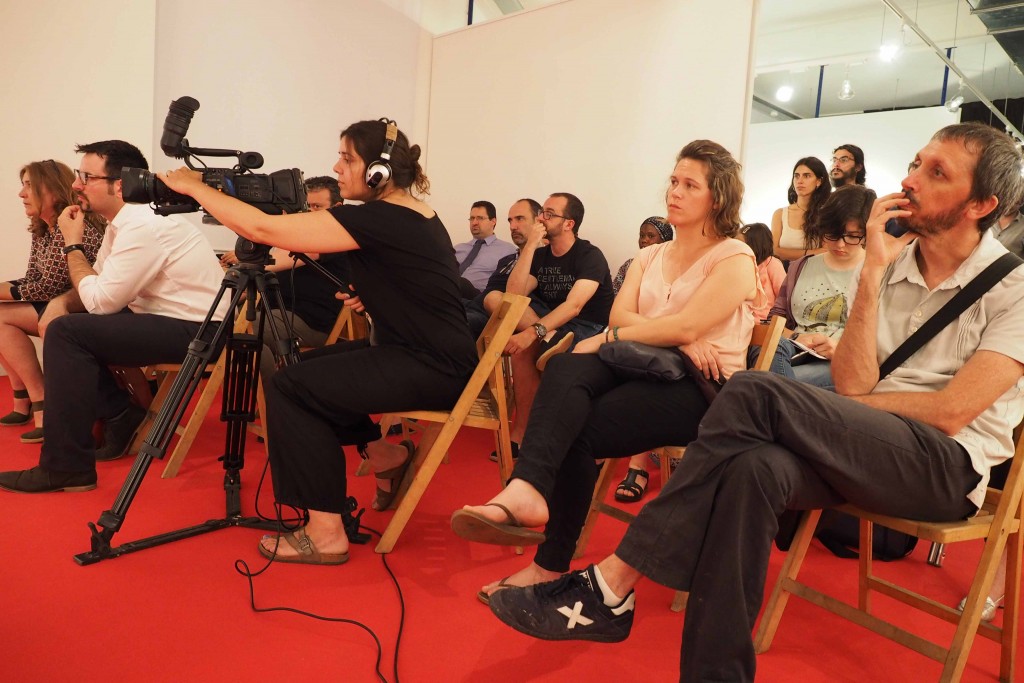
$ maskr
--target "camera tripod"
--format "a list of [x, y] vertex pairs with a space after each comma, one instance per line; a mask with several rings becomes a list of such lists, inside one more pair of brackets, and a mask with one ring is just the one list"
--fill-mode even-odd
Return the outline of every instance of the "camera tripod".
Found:
[[[234, 251], [240, 262], [227, 271], [215, 299], [194, 340], [190, 343], [186, 356], [161, 408], [112, 507], [101, 514], [97, 523], [90, 523], [92, 551], [74, 555], [78, 565], [87, 565], [133, 552], [218, 530], [236, 526], [274, 530], [281, 528], [276, 522], [241, 515], [241, 471], [243, 467], [247, 425], [254, 420], [264, 325], [269, 324], [273, 342], [270, 346], [279, 362], [289, 365], [299, 362], [298, 344], [286, 314], [282, 331], [269, 309], [285, 310], [276, 275], [267, 271], [270, 248], [239, 238]], [[114, 546], [110, 542], [122, 526], [129, 508], [153, 460], [162, 459], [190, 401], [201, 381], [206, 368], [226, 347], [226, 361], [221, 420], [227, 422], [225, 454], [219, 459], [223, 462], [226, 515], [222, 518], [212, 519], [197, 525]], [[246, 319], [254, 325], [255, 334], [234, 334], [234, 313], [245, 295]], [[347, 291], [346, 285], [320, 264], [300, 252], [292, 255], [332, 282], [340, 291]], [[231, 293], [229, 312], [220, 323], [212, 320], [229, 289]], [[353, 517], [350, 510], [343, 518], [350, 537], [358, 531], [358, 516]], [[350, 498], [350, 508], [355, 510], [355, 500]]]

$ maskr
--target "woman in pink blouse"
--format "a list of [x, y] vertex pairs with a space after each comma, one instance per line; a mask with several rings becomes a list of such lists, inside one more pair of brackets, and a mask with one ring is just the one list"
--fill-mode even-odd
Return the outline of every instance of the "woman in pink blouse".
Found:
[[[71, 187], [75, 175], [67, 165], [51, 160], [27, 163], [20, 171], [21, 189], [18, 195], [29, 218], [29, 231], [32, 235], [29, 259], [24, 277], [0, 283], [0, 299], [11, 303], [0, 304], [0, 364], [10, 379], [14, 395], [13, 411], [0, 418], [0, 426], [19, 426], [35, 420], [35, 428], [21, 436], [22, 443], [40, 443], [43, 439], [43, 377], [35, 346], [29, 336], [39, 336], [38, 320], [49, 301], [72, 287], [63, 250], [65, 246], [61, 232], [56, 227], [57, 218], [64, 208], [77, 202]], [[102, 239], [104, 222], [99, 216], [89, 213], [86, 217], [84, 239], [85, 251], [90, 263], [94, 261]]]
[[[748, 246], [736, 238], [743, 191], [739, 164], [721, 145], [700, 139], [684, 147], [670, 176], [666, 195], [667, 221], [676, 227], [676, 239], [642, 249], [633, 261], [611, 311], [609, 330], [577, 344], [573, 353], [554, 357], [548, 364], [530, 415], [527, 429], [509, 485], [487, 504], [458, 510], [452, 516], [452, 529], [463, 538], [477, 542], [518, 545], [540, 544], [533, 562], [511, 576], [483, 587], [478, 597], [483, 600], [506, 585], [527, 585], [551, 580], [567, 570], [587, 514], [598, 471], [595, 459], [628, 457], [667, 444], [685, 445], [696, 437], [697, 427], [709, 404], [690, 376], [672, 383], [618, 377], [597, 355], [600, 346], [630, 340], [661, 347], [680, 347], [707, 376], [719, 381], [745, 367], [746, 351], [754, 322], [752, 311], [761, 299], [753, 254]], [[528, 527], [546, 527], [543, 534]]]

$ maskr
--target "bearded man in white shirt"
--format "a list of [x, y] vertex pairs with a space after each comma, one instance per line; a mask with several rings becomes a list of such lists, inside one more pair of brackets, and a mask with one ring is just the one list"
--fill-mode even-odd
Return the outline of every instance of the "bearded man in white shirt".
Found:
[[[223, 279], [223, 272], [208, 240], [192, 225], [178, 218], [157, 216], [149, 206], [125, 203], [122, 197], [122, 168], [149, 168], [145, 158], [136, 147], [124, 141], [112, 140], [77, 146], [76, 151], [83, 154], [73, 186], [79, 205], [67, 207], [58, 219], [73, 288], [50, 303], [38, 324], [44, 341], [46, 419], [39, 466], [24, 471], [0, 472], [0, 489], [28, 493], [93, 490], [97, 484], [96, 461], [121, 457], [144, 413], [115, 382], [108, 365], [133, 366], [181, 362], [207, 314]], [[109, 222], [94, 266], [90, 265], [81, 249], [83, 212], [91, 209]], [[104, 445], [96, 450], [93, 435], [94, 420], [104, 419]], [[220, 321], [228, 314], [229, 302], [225, 297], [213, 318]]]

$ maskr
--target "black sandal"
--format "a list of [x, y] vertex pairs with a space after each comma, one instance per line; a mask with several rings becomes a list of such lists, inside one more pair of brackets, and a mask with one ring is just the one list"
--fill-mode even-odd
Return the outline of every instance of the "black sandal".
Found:
[[[630, 467], [627, 471], [626, 477], [619, 484], [616, 489], [614, 496], [617, 501], [622, 502], [634, 502], [638, 501], [643, 497], [650, 479], [648, 472], [644, 469], [634, 468]], [[644, 477], [646, 481], [642, 485], [637, 482], [637, 477]]]

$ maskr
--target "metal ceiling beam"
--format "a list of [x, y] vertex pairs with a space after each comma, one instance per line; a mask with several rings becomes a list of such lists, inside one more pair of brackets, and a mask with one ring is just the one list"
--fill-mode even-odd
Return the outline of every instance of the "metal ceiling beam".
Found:
[[1009, 133], [1019, 140], [1024, 140], [1024, 136], [979, 88], [971, 81], [967, 77], [951, 59], [947, 57], [945, 51], [937, 45], [932, 40], [899, 6], [895, 4], [895, 0], [881, 0], [895, 15], [923, 41], [930, 46], [938, 57], [955, 73], [959, 76], [963, 85], [976, 95], [979, 100], [1003, 123]]

